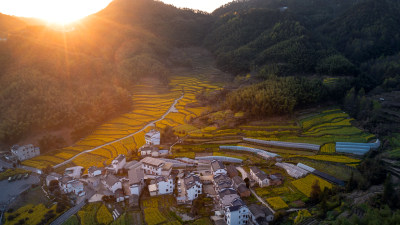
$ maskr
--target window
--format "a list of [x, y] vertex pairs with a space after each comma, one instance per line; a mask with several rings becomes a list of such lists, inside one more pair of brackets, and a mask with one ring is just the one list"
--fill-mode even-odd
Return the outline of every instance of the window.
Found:
[[168, 189], [166, 189], [166, 192], [168, 192]]

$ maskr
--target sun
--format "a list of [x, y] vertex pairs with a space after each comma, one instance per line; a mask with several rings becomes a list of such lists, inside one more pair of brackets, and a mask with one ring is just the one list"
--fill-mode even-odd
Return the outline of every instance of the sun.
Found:
[[41, 19], [46, 21], [49, 23], [53, 23], [61, 25], [65, 25], [76, 21], [85, 17], [89, 15], [97, 12], [106, 7], [112, 0], [0, 0], [0, 12], [3, 13], [23, 17], [31, 17]]

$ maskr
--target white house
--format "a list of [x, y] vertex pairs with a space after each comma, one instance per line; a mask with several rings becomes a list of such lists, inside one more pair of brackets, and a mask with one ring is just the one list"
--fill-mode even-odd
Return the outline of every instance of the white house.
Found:
[[120, 180], [115, 176], [111, 174], [108, 174], [102, 181], [102, 182], [106, 188], [110, 190], [111, 192], [115, 193], [117, 189], [122, 189], [122, 184]]
[[115, 173], [117, 173], [122, 169], [123, 169], [126, 163], [126, 159], [125, 155], [121, 154], [119, 155], [112, 161], [111, 165], [111, 169], [114, 170]]
[[60, 181], [62, 177], [61, 175], [54, 172], [50, 173], [46, 178], [46, 184], [48, 187], [53, 180], [54, 182], [54, 180], [59, 182]]
[[11, 151], [11, 152], [18, 160], [23, 161], [34, 157], [40, 155], [40, 149], [39, 147], [35, 147], [31, 144], [27, 144], [29, 145], [22, 146], [16, 145], [12, 146]]
[[61, 190], [65, 193], [70, 193], [72, 190], [70, 185], [69, 184], [73, 179], [71, 177], [67, 176], [63, 176], [59, 181], [59, 185]]
[[71, 192], [79, 196], [84, 196], [86, 194], [84, 190], [84, 185], [81, 181], [75, 180], [70, 183], [71, 187]]
[[160, 145], [160, 136], [161, 138], [160, 132], [154, 129], [145, 134], [145, 140], [147, 145]]
[[79, 179], [81, 176], [83, 172], [84, 168], [85, 167], [78, 166], [74, 166], [76, 167], [72, 167], [65, 169], [64, 174], [65, 175], [75, 179]]
[[140, 161], [142, 163], [142, 167], [145, 173], [146, 174], [150, 175], [154, 175], [161, 176], [159, 175], [165, 176], [169, 176], [172, 170], [172, 168], [173, 164], [168, 162], [163, 161], [163, 160], [150, 157], [146, 157]]
[[148, 188], [149, 188], [150, 197], [151, 196], [155, 196], [159, 195], [172, 194], [174, 190], [174, 181], [172, 177], [169, 177], [159, 176], [154, 179], [156, 180], [152, 180], [151, 183]]
[[270, 181], [267, 174], [263, 171], [256, 167], [251, 167], [250, 170], [250, 174], [252, 178], [256, 181], [259, 186], [260, 187], [264, 187], [269, 185], [270, 183]]
[[213, 173], [214, 176], [220, 174], [227, 174], [227, 171], [225, 166], [222, 162], [217, 160], [213, 160], [211, 163], [211, 169]]
[[178, 185], [178, 195], [177, 199], [178, 203], [192, 203], [192, 201], [196, 199], [201, 193], [202, 195], [202, 184], [199, 176], [194, 174], [189, 174], [189, 175], [179, 180]]
[[146, 146], [142, 146], [140, 149], [141, 156], [147, 156], [158, 157], [159, 155], [159, 149], [157, 147], [150, 145], [144, 145]]
[[129, 184], [129, 188], [132, 195], [136, 195], [140, 196], [141, 193], [145, 185], [144, 178], [144, 172], [140, 165], [142, 164], [140, 163], [139, 167], [129, 169], [128, 172]]
[[68, 176], [63, 176], [59, 181], [59, 185], [61, 190], [65, 193], [73, 193], [79, 196], [81, 196], [85, 195], [84, 188], [84, 186], [82, 182], [74, 179]]
[[101, 168], [95, 167], [97, 166], [93, 166], [89, 168], [88, 171], [88, 176], [90, 177], [94, 177], [102, 174], [103, 169]]
[[225, 222], [229, 225], [243, 225], [248, 223], [250, 219], [250, 211], [243, 201], [239, 199], [234, 200], [231, 205], [226, 207], [225, 210]]

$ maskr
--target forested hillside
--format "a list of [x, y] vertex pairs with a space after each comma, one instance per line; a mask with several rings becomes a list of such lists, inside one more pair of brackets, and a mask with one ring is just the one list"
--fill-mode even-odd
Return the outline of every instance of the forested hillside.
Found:
[[[331, 99], [340, 104], [343, 98], [352, 87], [353, 92], [348, 93], [346, 108], [362, 121], [364, 126], [374, 132], [385, 134], [399, 124], [396, 119], [385, 122], [385, 117], [380, 111], [376, 95], [397, 90], [400, 83], [398, 54], [400, 50], [400, 18], [398, 14], [400, 7], [399, 1], [389, 0], [378, 1], [368, 0], [335, 1], [321, 0], [287, 0], [283, 1], [273, 0], [251, 0], [247, 1], [236, 1], [223, 6], [212, 13], [215, 21], [203, 44], [215, 54], [219, 68], [236, 75], [242, 75], [250, 73], [252, 77], [265, 82], [248, 87], [241, 88], [237, 91], [222, 96], [226, 96], [225, 108], [245, 111], [252, 115], [269, 115], [293, 112], [295, 108], [311, 106]], [[283, 79], [279, 76], [307, 76], [308, 82], [295, 78]], [[304, 94], [309, 94], [301, 104], [295, 99]], [[307, 93], [310, 84], [321, 83]], [[271, 107], [278, 103], [280, 107]], [[385, 127], [377, 125], [384, 123]], [[359, 90], [361, 94], [357, 97]]]
[[[109, 7], [98, 13], [88, 17], [76, 25], [74, 30], [69, 32], [61, 32], [45, 26], [28, 26], [12, 17], [4, 16], [0, 18], [0, 30], [8, 35], [8, 41], [0, 41], [0, 142], [12, 144], [23, 138], [38, 133], [43, 133], [66, 128], [70, 130], [72, 139], [80, 138], [93, 128], [108, 119], [134, 107], [131, 102], [132, 84], [138, 83], [144, 78], [157, 79], [166, 83], [170, 74], [169, 68], [166, 66], [171, 49], [183, 45], [193, 45], [201, 41], [205, 24], [210, 21], [211, 16], [188, 10], [180, 10], [174, 7], [150, 0], [115, 0]], [[10, 31], [10, 27], [18, 28]]]
[[[262, 115], [286, 112], [327, 100], [341, 100], [352, 87], [377, 94], [395, 89], [399, 85], [398, 56], [400, 49], [400, 20], [397, 14], [400, 8], [399, 3], [394, 0], [375, 1], [371, 0], [255, 0], [232, 2], [216, 10], [211, 14], [180, 9], [152, 0], [114, 0], [108, 7], [76, 24], [73, 31], [67, 32], [55, 31], [48, 27], [27, 25], [13, 17], [0, 15], [0, 33], [9, 40], [0, 42], [0, 122], [0, 141], [12, 144], [30, 134], [45, 130], [70, 129], [74, 138], [81, 137], [101, 122], [132, 107], [130, 99], [131, 85], [143, 79], [154, 78], [166, 83], [170, 74], [171, 66], [184, 65], [188, 63], [168, 60], [173, 48], [191, 46], [204, 46], [214, 53], [218, 67], [235, 75], [252, 74], [252, 82], [269, 81], [228, 94], [224, 106], [236, 110], [243, 108], [241, 101], [248, 96], [256, 96], [257, 104], [265, 104], [253, 112]], [[284, 103], [284, 111], [267, 109], [272, 100]], [[309, 84], [315, 90], [301, 100], [291, 93], [305, 94]], [[309, 78], [278, 78], [282, 76], [305, 76]], [[253, 106], [255, 101], [246, 103]], [[291, 85], [285, 86], [286, 81]]]
[[393, 0], [377, 1], [368, 0], [334, 1], [319, 0], [283, 1], [271, 0], [265, 1], [251, 0], [230, 3], [214, 11], [213, 15], [216, 19], [211, 32], [205, 39], [205, 45], [213, 51], [217, 57], [219, 67], [234, 74], [254, 71], [262, 71], [269, 74], [280, 75], [307, 74], [334, 75], [358, 75], [361, 63], [375, 58], [394, 54], [399, 51], [400, 22], [398, 17], [399, 3]]

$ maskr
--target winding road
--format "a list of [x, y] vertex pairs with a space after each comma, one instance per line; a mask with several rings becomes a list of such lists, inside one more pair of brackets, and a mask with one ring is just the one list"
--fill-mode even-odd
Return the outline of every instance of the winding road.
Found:
[[79, 156], [102, 148], [108, 145], [116, 143], [120, 141], [131, 137], [138, 133], [143, 131], [147, 128], [151, 126], [154, 126], [154, 123], [158, 122], [164, 119], [169, 113], [177, 111], [175, 107], [176, 104], [184, 97], [184, 93], [182, 93], [182, 94], [179, 98], [175, 99], [173, 103], [165, 113], [158, 119], [150, 122], [143, 127], [139, 130], [122, 138], [107, 143], [96, 147], [95, 148], [83, 151], [69, 159], [61, 163], [54, 166], [53, 167], [53, 168], [57, 168], [66, 164], [70, 162]]

